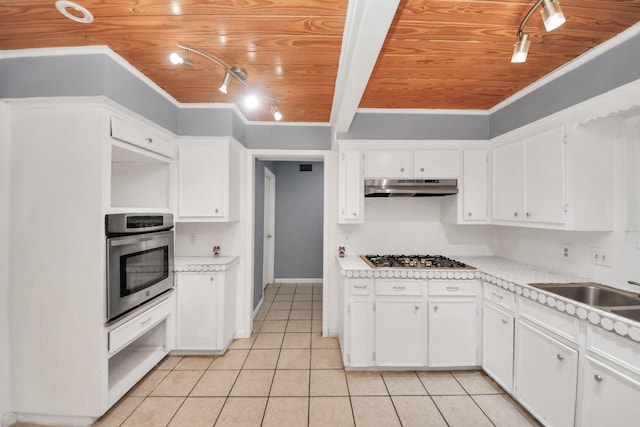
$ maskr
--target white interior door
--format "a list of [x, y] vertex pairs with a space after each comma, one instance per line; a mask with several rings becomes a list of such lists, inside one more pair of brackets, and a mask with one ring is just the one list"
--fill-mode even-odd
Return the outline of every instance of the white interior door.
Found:
[[275, 175], [267, 168], [265, 168], [264, 191], [264, 228], [263, 251], [263, 289], [268, 284], [274, 282], [274, 269], [275, 247]]

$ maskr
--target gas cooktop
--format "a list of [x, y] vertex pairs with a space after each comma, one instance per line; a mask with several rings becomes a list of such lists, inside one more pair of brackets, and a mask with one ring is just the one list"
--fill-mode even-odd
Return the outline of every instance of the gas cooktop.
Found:
[[474, 267], [452, 259], [439, 255], [365, 255], [360, 257], [372, 268], [402, 268], [425, 269], [435, 268], [442, 269], [476, 269]]

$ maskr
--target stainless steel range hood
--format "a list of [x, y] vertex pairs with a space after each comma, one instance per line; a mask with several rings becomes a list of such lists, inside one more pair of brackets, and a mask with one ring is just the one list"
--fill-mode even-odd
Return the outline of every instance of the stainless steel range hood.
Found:
[[429, 197], [450, 195], [458, 193], [457, 183], [457, 179], [365, 179], [365, 197]]

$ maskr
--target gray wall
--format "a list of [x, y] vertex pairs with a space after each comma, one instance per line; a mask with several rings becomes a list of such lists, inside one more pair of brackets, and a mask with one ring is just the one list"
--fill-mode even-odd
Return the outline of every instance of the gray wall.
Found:
[[257, 160], [255, 164], [255, 195], [254, 200], [255, 212], [254, 235], [254, 277], [253, 279], [254, 287], [253, 308], [256, 308], [263, 296], [262, 288], [263, 274], [263, 261], [264, 229], [264, 171], [265, 167], [274, 172], [275, 168], [273, 162], [268, 162]]
[[640, 78], [640, 34], [636, 36], [556, 79], [499, 110], [490, 115], [490, 129], [492, 138], [552, 114]]
[[324, 166], [322, 162], [311, 162], [313, 172], [299, 172], [300, 162], [286, 162], [275, 162], [276, 188], [275, 249], [275, 279], [314, 279], [323, 277], [323, 222]]

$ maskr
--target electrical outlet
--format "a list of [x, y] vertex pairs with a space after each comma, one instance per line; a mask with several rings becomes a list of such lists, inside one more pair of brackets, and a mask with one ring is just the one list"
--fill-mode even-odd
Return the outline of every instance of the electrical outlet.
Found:
[[567, 244], [562, 244], [561, 243], [559, 255], [560, 253], [560, 259], [564, 261], [569, 261], [572, 259], [573, 253], [573, 249], [571, 245]]
[[611, 267], [612, 263], [612, 259], [610, 249], [606, 248], [592, 248], [591, 255], [591, 260], [592, 264], [607, 267]]
[[197, 234], [195, 233], [189, 233], [189, 243], [191, 244], [195, 244], [197, 240]]

